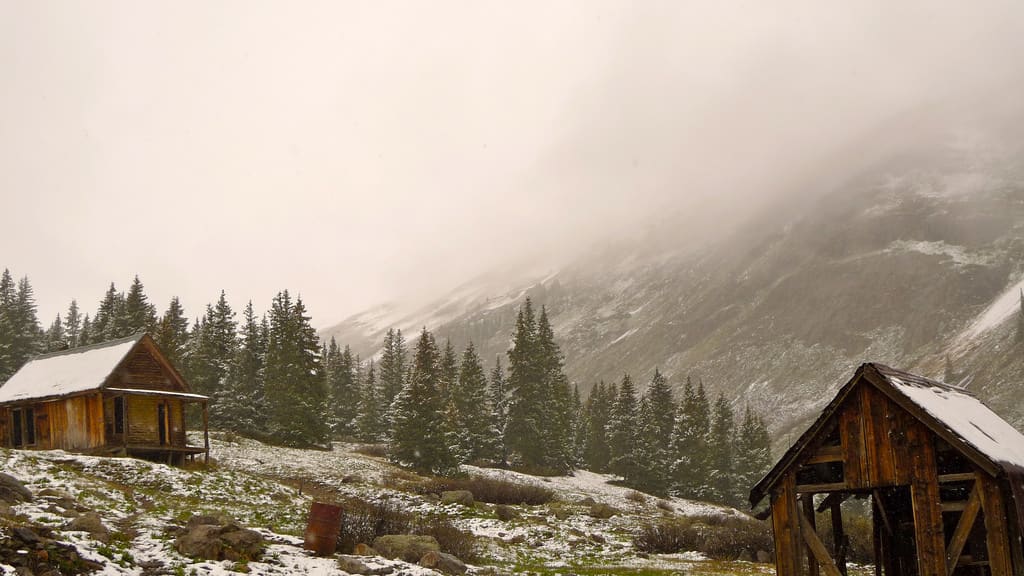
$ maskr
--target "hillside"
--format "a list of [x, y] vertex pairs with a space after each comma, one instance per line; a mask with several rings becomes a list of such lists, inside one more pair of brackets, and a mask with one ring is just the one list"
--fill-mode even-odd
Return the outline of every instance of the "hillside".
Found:
[[[504, 355], [518, 305], [526, 295], [547, 306], [565, 355], [567, 374], [585, 390], [599, 380], [618, 380], [625, 371], [646, 381], [657, 365], [678, 386], [687, 375], [703, 378], [710, 390], [762, 408], [781, 441], [794, 432], [864, 360], [876, 361], [942, 378], [947, 350], [958, 374], [975, 376], [975, 389], [1009, 420], [1024, 424], [1024, 408], [1009, 400], [1024, 393], [1021, 350], [1002, 321], [1012, 316], [1017, 288], [1024, 272], [1024, 171], [1012, 155], [950, 144], [869, 163], [853, 174], [808, 180], [794, 193], [708, 246], [671, 242], [672, 230], [687, 227], [685, 216], [670, 217], [627, 242], [605, 246], [554, 272], [498, 282], [493, 279], [467, 284], [433, 305], [410, 310], [394, 305], [360, 314], [321, 332], [324, 337], [334, 336], [366, 357], [376, 353], [387, 327], [397, 327], [413, 335], [423, 325], [460, 346], [472, 338], [486, 359]], [[998, 313], [987, 308], [1001, 301]]]
[[[709, 560], [697, 552], [651, 555], [637, 552], [632, 540], [643, 524], [660, 520], [686, 521], [715, 534], [715, 525], [751, 525], [760, 546], [770, 546], [769, 528], [732, 509], [679, 499], [659, 500], [607, 483], [613, 478], [581, 471], [570, 477], [539, 478], [506, 471], [466, 468], [471, 478], [490, 478], [551, 492], [546, 503], [500, 507], [486, 503], [444, 503], [428, 488], [433, 481], [399, 469], [376, 457], [356, 453], [353, 445], [338, 444], [329, 452], [270, 447], [255, 441], [216, 434], [212, 445], [217, 464], [185, 470], [128, 458], [103, 458], [48, 451], [0, 450], [0, 464], [7, 473], [22, 481], [32, 494], [31, 500], [0, 507], [0, 572], [12, 575], [16, 566], [31, 566], [39, 575], [60, 562], [62, 573], [97, 571], [103, 574], [346, 574], [337, 557], [317, 558], [300, 549], [307, 515], [312, 500], [342, 503], [349, 526], [357, 526], [367, 508], [448, 527], [448, 538], [472, 553], [469, 573], [478, 574], [583, 572], [588, 574], [627, 573], [661, 574], [696, 568], [707, 574], [769, 574], [773, 568], [768, 564]], [[267, 547], [259, 557], [201, 561], [179, 553], [174, 542], [195, 515], [230, 519], [262, 535]], [[397, 560], [365, 556], [359, 561], [382, 574], [428, 575], [435, 571]], [[732, 557], [752, 553], [741, 544], [723, 541]], [[29, 554], [35, 546], [25, 529], [50, 542]], [[92, 524], [75, 525], [91, 513], [97, 516]]]

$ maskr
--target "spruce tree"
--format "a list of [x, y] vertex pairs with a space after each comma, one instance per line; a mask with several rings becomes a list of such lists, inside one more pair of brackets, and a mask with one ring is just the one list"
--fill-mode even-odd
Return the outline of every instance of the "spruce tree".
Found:
[[212, 307], [208, 306], [199, 344], [198, 360], [202, 363], [198, 370], [201, 377], [200, 382], [202, 393], [209, 395], [213, 398], [210, 409], [211, 425], [218, 427], [228, 425], [226, 411], [230, 411], [228, 404], [234, 401], [229, 390], [225, 388], [228, 374], [236, 356], [238, 347], [237, 326], [234, 313], [227, 301], [225, 292], [222, 290], [216, 304]]
[[459, 360], [453, 345], [449, 337], [446, 341], [441, 358], [439, 376], [439, 388], [443, 401], [446, 406], [452, 401], [452, 390], [457, 386], [459, 375]]
[[673, 460], [671, 471], [673, 493], [685, 498], [701, 499], [709, 495], [708, 476], [709, 467], [708, 438], [710, 426], [710, 409], [702, 383], [694, 390], [690, 377], [685, 382], [683, 398], [681, 403], [670, 448]]
[[391, 408], [397, 396], [403, 389], [409, 367], [407, 365], [405, 340], [401, 331], [393, 328], [386, 333], [379, 368], [379, 374], [382, 412], [386, 426], [390, 430], [391, 414]]
[[665, 377], [656, 369], [648, 388], [647, 396], [650, 401], [650, 406], [658, 433], [666, 445], [671, 437], [675, 425], [676, 413], [676, 406], [672, 391]]
[[346, 345], [342, 352], [332, 336], [328, 349], [329, 378], [328, 387], [331, 400], [331, 418], [333, 425], [333, 431], [336, 436], [344, 438], [350, 437], [356, 433], [359, 399], [359, 390], [356, 379], [356, 362], [350, 347]]
[[246, 435], [261, 437], [265, 435], [266, 423], [266, 401], [264, 396], [263, 375], [263, 368], [266, 355], [267, 339], [265, 317], [262, 322], [257, 320], [251, 300], [244, 309], [238, 348], [227, 375], [225, 400], [220, 407], [224, 424], [227, 428]]
[[489, 396], [487, 379], [479, 357], [471, 341], [463, 353], [457, 381], [450, 393], [451, 403], [454, 408], [454, 421], [450, 424], [458, 447], [458, 453], [463, 462], [476, 463], [493, 463], [500, 458], [498, 443], [499, 432], [493, 418], [493, 409]]
[[58, 313], [46, 333], [45, 342], [45, 352], [53, 352], [67, 349], [67, 342], [66, 335], [60, 314]]
[[733, 465], [733, 448], [735, 423], [732, 409], [722, 393], [719, 393], [713, 407], [709, 441], [710, 461], [711, 467], [710, 474], [711, 498], [715, 501], [732, 505], [739, 505], [733, 499], [735, 480]]
[[554, 334], [548, 318], [546, 307], [542, 306], [537, 323], [536, 359], [541, 377], [542, 411], [543, 416], [544, 464], [545, 468], [558, 473], [566, 473], [573, 468], [573, 442], [572, 397], [569, 382], [563, 370], [563, 360], [561, 352], [554, 338]]
[[440, 352], [431, 333], [424, 327], [415, 349], [411, 375], [393, 405], [390, 456], [393, 461], [421, 471], [444, 475], [457, 471], [457, 463], [448, 446], [442, 415], [444, 408], [438, 384], [440, 377]]
[[359, 439], [365, 442], [379, 442], [384, 437], [381, 395], [377, 381], [375, 364], [371, 359], [366, 377], [361, 388], [357, 424]]
[[17, 370], [12, 355], [12, 347], [14, 343], [15, 327], [14, 309], [17, 295], [14, 281], [9, 270], [5, 268], [0, 278], [0, 383], [4, 382]]
[[144, 287], [137, 274], [125, 298], [124, 305], [125, 330], [129, 335], [142, 331], [153, 333], [156, 328], [156, 309], [150, 302], [144, 292]]
[[73, 299], [71, 302], [65, 315], [64, 326], [67, 348], [74, 348], [80, 345], [80, 337], [83, 319], [76, 300]]
[[586, 434], [584, 453], [584, 464], [587, 469], [594, 472], [603, 473], [608, 472], [611, 455], [608, 442], [608, 430], [615, 393], [614, 389], [607, 387], [603, 381], [597, 384], [591, 391], [584, 406]]
[[498, 434], [497, 442], [498, 454], [498, 463], [507, 466], [508, 454], [505, 442], [508, 414], [509, 394], [500, 356], [495, 359], [495, 365], [490, 374], [489, 387], [493, 418]]
[[587, 429], [587, 422], [583, 403], [580, 390], [578, 385], [574, 385], [572, 399], [572, 443], [573, 447], [572, 458], [572, 466], [574, 469], [584, 465], [585, 459], [585, 452]]
[[179, 299], [176, 295], [171, 300], [158, 325], [154, 339], [169, 361], [180, 370], [183, 368], [183, 361], [187, 350], [189, 334], [188, 325], [189, 323]]
[[537, 329], [531, 301], [527, 298], [519, 311], [513, 336], [513, 346], [509, 353], [509, 372], [508, 383], [510, 400], [508, 410], [508, 423], [506, 427], [505, 442], [511, 456], [517, 463], [530, 469], [543, 467], [545, 453], [544, 420], [542, 381], [543, 375], [537, 362]]
[[770, 440], [765, 424], [759, 416], [755, 415], [748, 404], [745, 409], [743, 419], [736, 434], [734, 460], [736, 484], [732, 496], [732, 500], [737, 503], [744, 502], [751, 487], [761, 479], [771, 465]]
[[92, 340], [92, 323], [89, 315], [87, 312], [83, 317], [80, 332], [79, 330], [76, 346], [83, 346], [89, 344]]
[[628, 479], [630, 485], [639, 490], [658, 495], [666, 495], [670, 477], [666, 464], [667, 456], [666, 438], [661, 435], [658, 410], [649, 392], [640, 399], [637, 417], [634, 456], [635, 466], [633, 477]]
[[27, 276], [21, 278], [18, 282], [13, 305], [8, 311], [7, 315], [12, 331], [7, 352], [12, 370], [12, 374], [33, 357], [45, 350], [45, 342], [44, 333], [37, 320], [34, 292]]
[[634, 482], [638, 474], [636, 457], [637, 441], [636, 430], [638, 419], [639, 407], [636, 392], [631, 378], [626, 374], [619, 387], [618, 395], [613, 404], [608, 425], [608, 437], [610, 457], [609, 468], [612, 473], [621, 476], [628, 483]]
[[91, 325], [91, 336], [89, 344], [98, 343], [120, 337], [116, 328], [118, 312], [118, 303], [120, 296], [116, 289], [116, 285], [112, 282], [109, 287], [100, 303]]

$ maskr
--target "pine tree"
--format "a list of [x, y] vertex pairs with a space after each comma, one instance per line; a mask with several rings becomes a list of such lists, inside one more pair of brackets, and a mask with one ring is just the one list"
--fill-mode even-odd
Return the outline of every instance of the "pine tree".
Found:
[[92, 341], [92, 320], [91, 322], [88, 312], [83, 317], [80, 332], [79, 330], [76, 346], [82, 346], [86, 345]]
[[37, 320], [34, 292], [27, 276], [21, 278], [18, 282], [13, 304], [7, 308], [6, 316], [11, 330], [8, 342], [7, 353], [11, 374], [16, 371], [30, 359], [43, 351], [45, 347], [45, 335]]
[[584, 464], [587, 469], [594, 472], [603, 473], [608, 472], [611, 457], [608, 436], [608, 430], [612, 407], [616, 393], [614, 387], [608, 388], [602, 380], [593, 388], [584, 406], [586, 434], [584, 452]]
[[397, 396], [403, 389], [409, 367], [407, 365], [405, 340], [401, 331], [391, 328], [386, 334], [380, 362], [379, 372], [382, 413], [386, 427], [390, 430], [391, 414], [391, 408]]
[[543, 395], [541, 388], [543, 375], [536, 361], [537, 353], [537, 329], [531, 301], [527, 298], [519, 311], [513, 336], [513, 346], [509, 353], [509, 374], [508, 381], [510, 400], [508, 410], [508, 423], [506, 427], [505, 442], [510, 454], [518, 463], [528, 468], [536, 469], [543, 466], [545, 453]]
[[702, 383], [694, 390], [690, 377], [685, 381], [684, 396], [681, 403], [670, 448], [673, 460], [672, 469], [672, 492], [685, 498], [701, 499], [708, 495], [709, 491], [707, 480], [709, 469], [708, 437], [710, 426], [710, 409]]
[[587, 429], [585, 413], [580, 390], [578, 385], [574, 385], [572, 399], [572, 438], [571, 440], [573, 448], [572, 455], [572, 465], [573, 469], [577, 468], [585, 464], [585, 444]]
[[100, 303], [91, 325], [91, 336], [89, 344], [99, 343], [119, 337], [116, 326], [119, 305], [118, 302], [121, 297], [117, 291], [114, 283], [112, 282], [109, 287]]
[[663, 375], [656, 369], [648, 388], [647, 395], [650, 401], [650, 405], [658, 433], [666, 445], [674, 430], [676, 415], [676, 406], [672, 391]]
[[300, 297], [293, 303], [286, 289], [275, 296], [271, 307], [266, 358], [264, 369], [264, 383], [269, 432], [278, 442], [297, 446], [322, 444], [327, 441], [329, 431], [326, 425], [326, 387], [323, 378], [318, 338], [311, 325]]
[[125, 299], [124, 304], [125, 331], [132, 334], [142, 331], [153, 333], [156, 328], [156, 310], [145, 295], [143, 285], [138, 276], [136, 275]]
[[199, 386], [200, 392], [212, 397], [210, 412], [211, 426], [222, 427], [228, 424], [226, 412], [230, 411], [229, 404], [235, 401], [226, 387], [227, 376], [236, 356], [238, 347], [237, 330], [237, 323], [234, 318], [235, 314], [227, 301], [225, 292], [222, 290], [215, 306], [207, 306], [206, 315], [202, 324], [197, 359], [201, 364], [197, 367], [193, 366], [193, 370], [200, 375]]
[[508, 453], [505, 441], [508, 418], [508, 404], [510, 400], [507, 387], [507, 383], [502, 366], [500, 355], [495, 360], [495, 365], [490, 375], [489, 388], [493, 418], [498, 434], [497, 442], [498, 456], [498, 464], [507, 465]]
[[17, 295], [14, 282], [9, 270], [5, 269], [0, 277], [0, 382], [4, 382], [11, 375], [15, 372], [18, 367], [14, 365], [12, 354], [12, 347], [14, 342], [15, 328], [14, 309]]
[[328, 388], [331, 401], [331, 414], [334, 434], [339, 437], [346, 438], [355, 434], [357, 430], [356, 420], [358, 415], [359, 393], [356, 376], [356, 362], [350, 347], [346, 345], [343, 352], [339, 348], [333, 336], [328, 347]]
[[619, 387], [618, 395], [613, 405], [608, 425], [608, 435], [610, 458], [609, 468], [611, 472], [620, 476], [628, 483], [633, 483], [638, 475], [636, 456], [637, 443], [636, 428], [638, 420], [639, 408], [636, 392], [631, 378], [626, 374]]
[[189, 334], [188, 327], [189, 323], [179, 299], [176, 295], [171, 300], [168, 307], [160, 321], [154, 337], [157, 344], [171, 363], [180, 369], [183, 365], [183, 360], [187, 350]]
[[733, 502], [741, 503], [746, 499], [749, 489], [763, 477], [771, 464], [770, 439], [767, 429], [762, 419], [753, 413], [748, 403], [745, 409], [743, 418], [736, 435], [734, 458], [736, 484], [732, 498]]
[[67, 349], [67, 340], [60, 314], [58, 313], [46, 333], [45, 342], [45, 352], [53, 352]]
[[639, 403], [635, 435], [635, 446], [633, 454], [635, 467], [633, 477], [628, 479], [631, 486], [642, 491], [659, 495], [666, 495], [670, 477], [666, 464], [667, 458], [666, 438], [661, 435], [658, 411], [650, 393], [643, 395]]
[[544, 463], [545, 468], [560, 473], [566, 473], [572, 469], [573, 455], [572, 429], [573, 429], [571, 388], [563, 369], [563, 360], [561, 352], [554, 338], [554, 334], [547, 314], [546, 307], [542, 306], [537, 324], [536, 359], [541, 377], [542, 411], [544, 427], [542, 428], [545, 454]]
[[438, 384], [440, 377], [440, 354], [432, 334], [424, 328], [417, 343], [410, 378], [395, 401], [392, 417], [390, 456], [394, 461], [418, 470], [439, 474], [449, 474], [457, 470], [457, 463], [449, 448], [441, 415], [444, 409]]
[[266, 423], [266, 401], [264, 396], [263, 371], [267, 345], [266, 320], [258, 321], [250, 300], [244, 310], [238, 349], [233, 362], [229, 369], [225, 386], [227, 401], [220, 405], [225, 428], [251, 436], [260, 436], [265, 433]]
[[440, 362], [439, 380], [438, 384], [443, 403], [447, 407], [452, 399], [452, 390], [457, 386], [459, 375], [459, 361], [453, 345], [449, 337], [446, 341]]
[[493, 418], [493, 409], [489, 396], [487, 379], [479, 357], [471, 341], [463, 353], [458, 376], [454, 389], [450, 390], [451, 403], [454, 408], [454, 420], [451, 426], [462, 462], [473, 463], [493, 463], [500, 458], [498, 443], [499, 432]]
[[377, 381], [375, 364], [371, 359], [366, 377], [361, 388], [357, 424], [359, 439], [365, 442], [378, 442], [384, 437], [381, 395]]
[[67, 348], [74, 348], [80, 345], [80, 337], [83, 319], [76, 300], [73, 299], [70, 304], [65, 316], [64, 326]]
[[720, 392], [713, 407], [709, 442], [710, 462], [711, 466], [710, 481], [711, 490], [710, 496], [715, 501], [732, 505], [739, 505], [733, 499], [735, 480], [733, 465], [733, 448], [735, 423], [732, 408]]

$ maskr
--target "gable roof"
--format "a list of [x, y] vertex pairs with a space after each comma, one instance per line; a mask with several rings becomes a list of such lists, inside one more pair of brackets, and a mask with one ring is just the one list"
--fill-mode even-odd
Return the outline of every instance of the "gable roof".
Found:
[[782, 457], [768, 474], [752, 488], [750, 495], [751, 505], [756, 505], [789, 467], [793, 465], [843, 403], [854, 387], [861, 381], [874, 386], [893, 401], [912, 414], [934, 433], [963, 453], [976, 464], [994, 476], [1004, 473], [1020, 474], [1024, 469], [1024, 436], [969, 392], [943, 383], [876, 363], [867, 363], [860, 366], [850, 381], [843, 386], [817, 419]]
[[26, 363], [0, 387], [0, 403], [24, 400], [57, 397], [98, 389], [146, 335], [140, 333], [130, 337], [38, 356]]

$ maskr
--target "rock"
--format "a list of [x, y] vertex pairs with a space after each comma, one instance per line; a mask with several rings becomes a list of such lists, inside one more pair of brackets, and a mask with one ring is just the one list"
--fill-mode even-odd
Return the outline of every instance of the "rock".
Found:
[[519, 513], [513, 508], [507, 505], [497, 505], [494, 510], [496, 515], [499, 520], [506, 522], [513, 520], [519, 517]]
[[246, 560], [258, 558], [261, 556], [264, 550], [264, 541], [262, 535], [255, 531], [239, 527], [236, 529], [221, 533], [221, 540], [224, 544], [224, 558], [233, 561]]
[[5, 473], [0, 473], [0, 500], [9, 504], [13, 504], [31, 501], [33, 497], [32, 493], [16, 478]]
[[219, 526], [203, 524], [194, 526], [183, 535], [176, 540], [175, 547], [179, 553], [193, 558], [217, 560], [221, 559], [224, 546], [220, 539]]
[[196, 526], [201, 525], [213, 525], [220, 526], [235, 522], [231, 518], [218, 515], [199, 514], [191, 516], [186, 525], [186, 529], [191, 529]]
[[428, 568], [440, 571], [449, 574], [464, 574], [467, 570], [467, 566], [458, 558], [450, 554], [432, 551], [422, 555], [418, 565]]
[[765, 550], [758, 550], [755, 557], [757, 563], [772, 563], [772, 554]]
[[746, 549], [741, 550], [736, 559], [737, 561], [750, 562], [754, 561], [753, 555]]
[[105, 543], [109, 541], [110, 531], [103, 523], [98, 513], [94, 512], [86, 512], [76, 517], [65, 526], [65, 530], [86, 532], [95, 539], [101, 542]]
[[261, 534], [243, 527], [233, 520], [206, 515], [196, 515], [191, 518], [183, 532], [175, 542], [175, 547], [181, 554], [195, 558], [217, 560], [243, 561], [257, 559], [261, 556], [265, 548], [265, 543]]
[[589, 497], [585, 497], [579, 501], [579, 504], [585, 506], [591, 506], [595, 504], [596, 504], [596, 502], [593, 498]]
[[378, 555], [377, 551], [370, 546], [364, 543], [359, 543], [354, 546], [353, 555], [360, 556], [376, 556]]
[[596, 502], [590, 506], [588, 513], [591, 517], [599, 519], [606, 519], [619, 514], [618, 510], [608, 504]]
[[341, 555], [338, 560], [338, 566], [340, 570], [351, 574], [366, 575], [381, 576], [393, 573], [395, 568], [389, 566], [375, 567], [369, 567], [359, 556]]
[[440, 552], [439, 545], [436, 539], [431, 536], [409, 535], [384, 535], [376, 538], [372, 545], [384, 558], [399, 559], [412, 563], [416, 563], [429, 551]]
[[41, 538], [35, 531], [30, 528], [22, 526], [16, 526], [12, 531], [14, 536], [24, 544], [35, 544], [40, 542]]
[[441, 493], [441, 504], [459, 504], [464, 506], [471, 507], [474, 505], [474, 495], [469, 490], [456, 490], [452, 491], [445, 491]]

